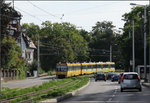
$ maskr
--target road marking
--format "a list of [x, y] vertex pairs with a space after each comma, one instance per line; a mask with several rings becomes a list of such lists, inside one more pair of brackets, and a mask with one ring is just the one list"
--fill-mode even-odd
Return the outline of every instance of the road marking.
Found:
[[107, 101], [112, 101], [112, 98], [111, 98]]
[[114, 97], [116, 95], [111, 96]]

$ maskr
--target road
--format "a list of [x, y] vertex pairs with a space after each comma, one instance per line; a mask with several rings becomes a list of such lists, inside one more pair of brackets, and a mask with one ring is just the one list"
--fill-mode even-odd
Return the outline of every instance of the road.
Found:
[[24, 88], [31, 87], [36, 85], [40, 85], [45, 82], [49, 82], [48, 81], [53, 79], [54, 78], [56, 77], [54, 76], [47, 76], [43, 77], [33, 78], [28, 79], [30, 78], [23, 80], [15, 81], [5, 82], [7, 83], [2, 83], [2, 87], [7, 87], [12, 89], [13, 88]]
[[147, 87], [142, 87], [142, 92], [140, 92], [137, 90], [125, 90], [124, 92], [120, 92], [120, 85], [116, 82], [106, 81], [101, 81], [95, 82], [94, 79], [91, 79], [91, 83], [90, 84], [87, 88], [82, 91], [77, 95], [73, 97], [67, 99], [59, 103], [150, 103], [150, 89], [146, 88]]

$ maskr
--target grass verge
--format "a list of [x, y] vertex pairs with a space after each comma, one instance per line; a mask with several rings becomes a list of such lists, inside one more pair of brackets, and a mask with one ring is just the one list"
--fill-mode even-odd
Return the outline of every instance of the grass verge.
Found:
[[[36, 92], [38, 93], [34, 96], [25, 96], [16, 98], [9, 102], [11, 103], [15, 103], [26, 100], [31, 99], [34, 101], [32, 102], [36, 102], [50, 98], [54, 98], [55, 97], [60, 96], [67, 93], [68, 92], [70, 92], [79, 88], [86, 84], [89, 80], [90, 79], [86, 76], [83, 77], [85, 78], [79, 78], [84, 76], [79, 76], [81, 77], [77, 77], [67, 78], [59, 80], [47, 82], [39, 86], [35, 86], [31, 88], [19, 89], [14, 89], [4, 88], [2, 92], [3, 93], [2, 95], [2, 99], [6, 99], [11, 98], [22, 95], [34, 92]], [[77, 80], [67, 85], [56, 89], [50, 90], [44, 93], [38, 91], [49, 89], [47, 88], [50, 88], [55, 87], [65, 83], [69, 82], [73, 80], [75, 80], [76, 78]]]
[[17, 96], [26, 94], [34, 92], [39, 92], [37, 91], [43, 90], [57, 86], [58, 86], [65, 83], [73, 80], [73, 78], [68, 78], [66, 79], [65, 79], [53, 81], [46, 82], [39, 86], [34, 86], [31, 88], [19, 89], [21, 90], [15, 89], [11, 89], [7, 88], [3, 89], [2, 93], [2, 97], [0, 98], [5, 99], [12, 98]]

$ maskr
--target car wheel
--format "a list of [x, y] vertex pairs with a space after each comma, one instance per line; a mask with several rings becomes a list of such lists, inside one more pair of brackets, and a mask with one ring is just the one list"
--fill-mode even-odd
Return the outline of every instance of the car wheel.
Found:
[[143, 91], [141, 90], [143, 89], [139, 88], [139, 92]]
[[95, 82], [97, 81], [96, 79]]
[[120, 91], [123, 92], [123, 88], [122, 87]]

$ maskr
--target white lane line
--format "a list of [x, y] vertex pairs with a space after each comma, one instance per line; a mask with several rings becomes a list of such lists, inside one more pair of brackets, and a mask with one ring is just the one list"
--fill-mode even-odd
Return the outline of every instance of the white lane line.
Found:
[[112, 98], [111, 98], [107, 101], [112, 101]]
[[115, 95], [112, 95], [113, 98]]

